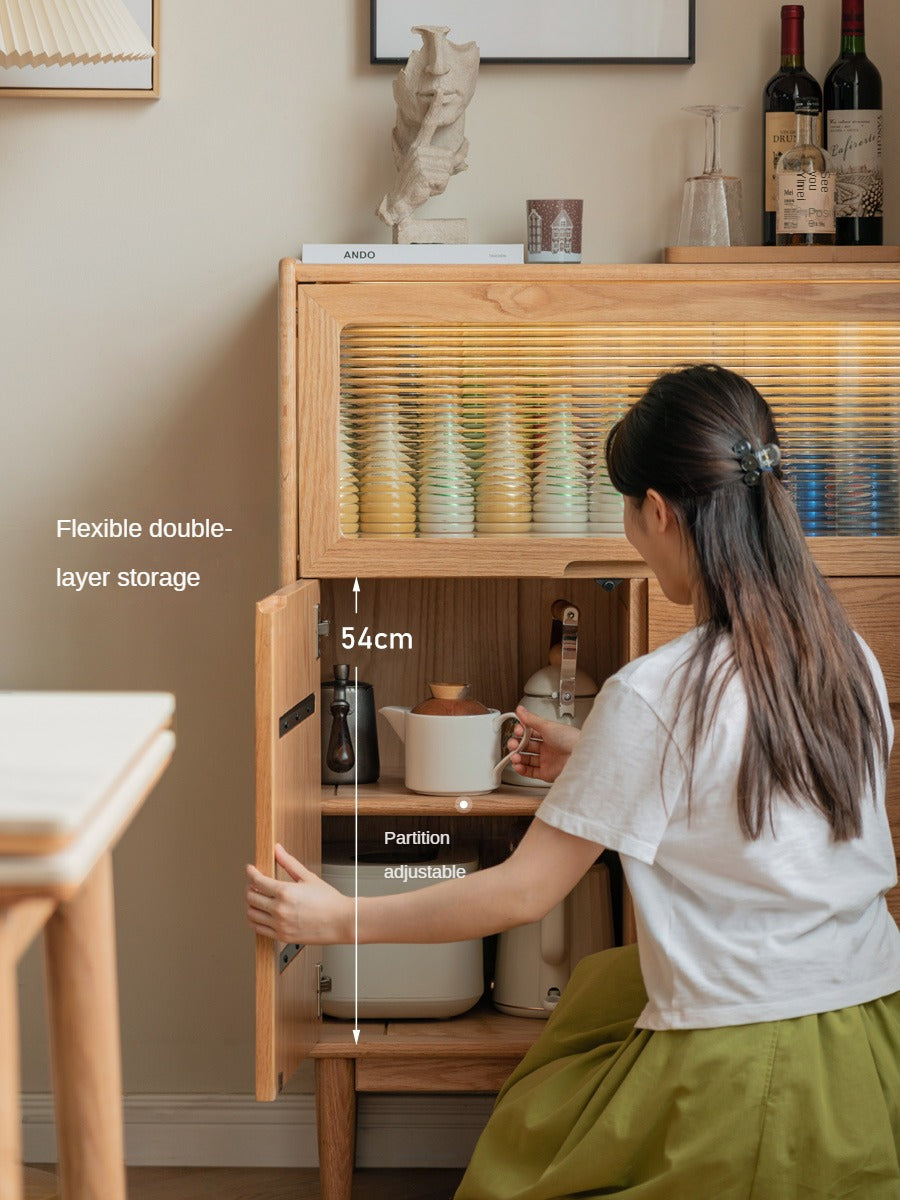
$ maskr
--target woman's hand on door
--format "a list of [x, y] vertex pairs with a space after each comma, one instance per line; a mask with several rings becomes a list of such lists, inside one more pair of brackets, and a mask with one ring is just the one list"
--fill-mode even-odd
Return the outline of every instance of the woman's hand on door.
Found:
[[279, 941], [309, 944], [335, 944], [353, 942], [354, 898], [345, 896], [303, 865], [279, 844], [275, 849], [276, 862], [290, 875], [290, 880], [279, 880], [264, 874], [251, 865], [247, 866], [247, 918], [256, 933]]

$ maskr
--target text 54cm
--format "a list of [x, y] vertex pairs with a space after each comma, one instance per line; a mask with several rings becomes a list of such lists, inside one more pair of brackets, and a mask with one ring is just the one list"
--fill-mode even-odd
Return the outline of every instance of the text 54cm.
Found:
[[342, 626], [341, 646], [345, 650], [352, 650], [356, 648], [367, 650], [375, 649], [379, 650], [396, 649], [413, 650], [413, 637], [411, 632], [396, 632], [372, 631], [365, 625], [359, 632], [354, 626]]

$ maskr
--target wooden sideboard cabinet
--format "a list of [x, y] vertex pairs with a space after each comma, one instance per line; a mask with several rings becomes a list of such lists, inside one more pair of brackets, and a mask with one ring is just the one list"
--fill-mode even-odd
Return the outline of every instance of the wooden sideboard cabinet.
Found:
[[[357, 801], [360, 826], [376, 838], [384, 828], [438, 828], [481, 848], [483, 863], [502, 857], [534, 812], [542, 792], [505, 786], [459, 810], [456, 797], [415, 795], [403, 788], [401, 745], [380, 717], [381, 780], [357, 789], [321, 785], [321, 683], [336, 662], [349, 661], [374, 688], [377, 706], [415, 704], [431, 679], [466, 679], [477, 697], [503, 711], [515, 706], [527, 677], [546, 662], [551, 602], [564, 596], [581, 608], [579, 662], [599, 683], [631, 659], [682, 631], [688, 616], [664, 600], [647, 568], [616, 528], [601, 461], [604, 432], [661, 369], [687, 362], [715, 361], [748, 375], [773, 404], [812, 552], [883, 663], [893, 705], [900, 697], [900, 269], [891, 265], [422, 267], [309, 266], [285, 259], [280, 271], [280, 588], [256, 606], [257, 865], [271, 872], [276, 840], [318, 870], [324, 845], [351, 837]], [[318, 1016], [319, 947], [279, 947], [257, 940], [257, 1096], [273, 1099], [305, 1056], [316, 1060], [322, 1194], [325, 1200], [349, 1200], [353, 1165], [356, 1092], [494, 1092], [540, 1031], [541, 1022], [502, 1015], [486, 1001], [468, 1014], [444, 1021], [364, 1022], [357, 1046], [348, 1022]], [[526, 474], [526, 497], [554, 454], [578, 474], [586, 509], [554, 515], [546, 530], [513, 528], [521, 514], [496, 512], [483, 500], [488, 478]], [[463, 524], [474, 503], [477, 527], [460, 531], [448, 512], [426, 511], [424, 483], [444, 485], [450, 475], [462, 489]], [[900, 788], [895, 771], [889, 793], [893, 828], [900, 839]], [[900, 919], [897, 890], [889, 901]]]

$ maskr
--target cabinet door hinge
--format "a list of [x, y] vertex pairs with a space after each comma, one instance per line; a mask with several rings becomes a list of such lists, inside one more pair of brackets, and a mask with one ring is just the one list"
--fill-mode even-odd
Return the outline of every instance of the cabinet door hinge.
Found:
[[322, 1015], [322, 998], [323, 994], [331, 991], [332, 987], [332, 979], [323, 973], [323, 966], [320, 961], [317, 965], [317, 982], [316, 986], [317, 994], [317, 1015], [320, 1019]]
[[279, 953], [279, 973], [283, 972], [297, 956], [303, 947], [303, 944], [292, 943], [294, 944], [285, 944]]
[[316, 706], [316, 698], [315, 693], [311, 693], [279, 717], [279, 737], [283, 737], [315, 712]]
[[321, 618], [320, 605], [316, 603], [315, 608], [315, 618], [317, 641], [317, 658], [321, 658], [322, 654], [322, 640], [330, 635], [330, 620]]

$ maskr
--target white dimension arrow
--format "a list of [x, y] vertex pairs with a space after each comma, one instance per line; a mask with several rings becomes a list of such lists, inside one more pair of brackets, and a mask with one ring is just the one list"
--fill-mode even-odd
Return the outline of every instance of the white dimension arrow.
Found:
[[352, 590], [354, 594], [354, 612], [358, 614], [358, 601], [360, 588], [359, 579], [355, 577]]
[[[359, 915], [359, 893], [358, 876], [359, 854], [358, 825], [358, 764], [359, 760], [358, 749], [359, 744], [358, 731], [359, 698], [358, 681], [358, 667], [354, 667], [355, 698], [354, 703], [354, 731], [353, 738], [355, 751], [354, 758], [354, 937], [354, 1022], [353, 1037], [357, 1045], [360, 1035], [358, 1009], [359, 1001], [359, 973], [358, 969], [359, 951], [358, 919]], [[354, 585], [354, 591], [358, 593], [359, 587], [357, 579]]]

